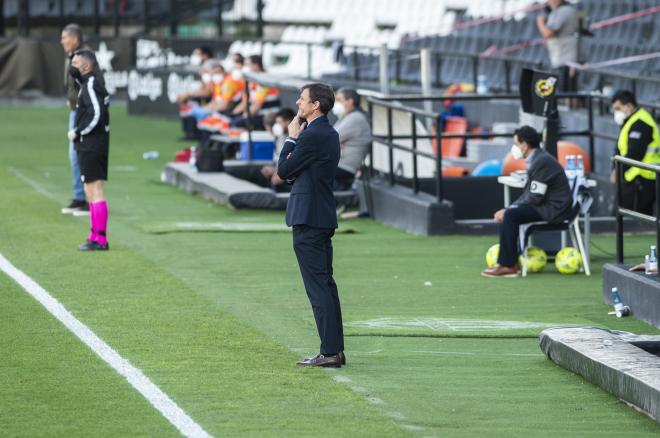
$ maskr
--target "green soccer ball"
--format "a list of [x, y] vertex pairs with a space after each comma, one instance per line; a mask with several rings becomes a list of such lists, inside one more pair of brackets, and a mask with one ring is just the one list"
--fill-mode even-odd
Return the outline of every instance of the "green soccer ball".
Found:
[[486, 264], [488, 268], [492, 268], [496, 266], [499, 254], [500, 245], [499, 244], [492, 245], [488, 250], [486, 254]]
[[582, 266], [582, 258], [580, 252], [576, 249], [572, 247], [565, 247], [558, 252], [555, 257], [555, 265], [557, 269], [560, 273], [568, 275], [578, 273]]
[[540, 272], [546, 266], [547, 260], [547, 256], [546, 252], [542, 249], [537, 247], [529, 247], [527, 251], [527, 256], [526, 260], [523, 260], [523, 255], [520, 256], [519, 261], [521, 268], [525, 265], [527, 272]]

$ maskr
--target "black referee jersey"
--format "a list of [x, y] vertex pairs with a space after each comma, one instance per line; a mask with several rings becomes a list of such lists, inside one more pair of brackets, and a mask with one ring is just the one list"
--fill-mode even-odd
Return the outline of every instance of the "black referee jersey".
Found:
[[109, 96], [103, 84], [93, 72], [83, 76], [76, 109], [76, 115], [74, 125], [74, 129], [78, 136], [74, 143], [76, 151], [90, 151], [106, 155], [108, 154], [109, 144]]

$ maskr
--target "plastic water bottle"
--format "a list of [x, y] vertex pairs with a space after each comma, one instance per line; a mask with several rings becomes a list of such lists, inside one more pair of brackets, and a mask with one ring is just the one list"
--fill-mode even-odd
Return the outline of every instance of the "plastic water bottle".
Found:
[[585, 173], [584, 167], [584, 163], [582, 155], [578, 155], [576, 156], [577, 160], [576, 167], [577, 168], [576, 173], [578, 177], [584, 177]]
[[576, 176], [576, 159], [575, 155], [568, 155], [566, 158], [566, 175], [569, 180], [573, 180]]
[[650, 273], [657, 273], [658, 268], [657, 249], [655, 245], [650, 246], [649, 268]]
[[615, 312], [619, 312], [623, 310], [624, 306], [617, 288], [613, 287], [611, 290], [611, 294], [614, 306], [614, 308]]
[[488, 77], [485, 75], [478, 75], [477, 80], [477, 86], [476, 90], [477, 94], [481, 95], [485, 95], [488, 94], [489, 89], [488, 88]]
[[153, 160], [158, 159], [160, 155], [158, 151], [148, 151], [150, 152], [145, 152], [143, 155], [143, 159], [146, 160]]
[[196, 146], [191, 146], [190, 149], [190, 153], [189, 164], [194, 167], [196, 166]]
[[650, 275], [652, 273], [650, 269], [650, 257], [647, 253], [647, 255], [645, 255], [645, 273], [646, 275]]

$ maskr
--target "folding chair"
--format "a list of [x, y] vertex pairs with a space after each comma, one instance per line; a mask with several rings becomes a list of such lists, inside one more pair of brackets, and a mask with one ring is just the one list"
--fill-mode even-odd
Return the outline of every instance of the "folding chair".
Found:
[[528, 249], [528, 243], [532, 234], [537, 231], [560, 231], [569, 233], [573, 246], [577, 246], [582, 258], [584, 271], [587, 276], [590, 276], [590, 262], [587, 256], [579, 224], [579, 217], [588, 213], [591, 207], [593, 200], [589, 191], [586, 177], [582, 176], [578, 176], [573, 179], [572, 184], [573, 205], [569, 216], [562, 222], [554, 224], [544, 221], [535, 222], [523, 224], [519, 227], [519, 246], [523, 257], [522, 270], [522, 276], [526, 278], [527, 272], [526, 261]]

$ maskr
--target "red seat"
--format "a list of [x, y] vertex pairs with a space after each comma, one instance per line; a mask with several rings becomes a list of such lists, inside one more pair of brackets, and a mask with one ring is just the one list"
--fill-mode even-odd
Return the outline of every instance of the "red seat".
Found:
[[[465, 138], [443, 138], [441, 144], [441, 154], [443, 158], [453, 158], [460, 157], [465, 143]], [[444, 134], [467, 134], [468, 122], [467, 118], [456, 116], [447, 116], [444, 125]], [[434, 153], [437, 153], [437, 140], [433, 138], [432, 143]], [[435, 129], [432, 129], [432, 132], [435, 136]]]

